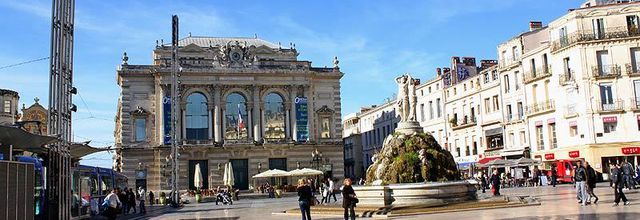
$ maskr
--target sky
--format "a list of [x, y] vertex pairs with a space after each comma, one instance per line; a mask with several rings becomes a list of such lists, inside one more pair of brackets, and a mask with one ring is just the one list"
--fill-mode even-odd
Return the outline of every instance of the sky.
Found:
[[[395, 92], [396, 86], [392, 79], [407, 72], [426, 81], [434, 77], [436, 67], [449, 66], [451, 56], [470, 56], [478, 59], [496, 59], [496, 45], [528, 30], [528, 21], [541, 21], [546, 24], [566, 13], [568, 9], [579, 7], [583, 0], [428, 0], [420, 1], [398, 0], [393, 1], [361, 0], [288, 1], [284, 0], [257, 1], [185, 0], [181, 1], [149, 0], [82, 0], [76, 2], [74, 61], [74, 85], [80, 90], [73, 100], [79, 109], [73, 116], [73, 141], [91, 140], [91, 146], [104, 147], [114, 145], [114, 122], [120, 90], [116, 82], [116, 68], [121, 62], [122, 53], [126, 51], [129, 56], [129, 64], [151, 64], [151, 54], [157, 40], [171, 41], [171, 14], [179, 15], [181, 35], [228, 37], [257, 37], [265, 40], [284, 45], [295, 43], [301, 60], [311, 60], [314, 66], [332, 66], [333, 57], [337, 56], [344, 76], [341, 81], [342, 115], [355, 112], [362, 106], [381, 103]], [[0, 28], [3, 32], [0, 39], [0, 88], [19, 91], [21, 104], [31, 105], [36, 96], [45, 107], [48, 102], [48, 60], [38, 61], [14, 67], [1, 68], [5, 66], [46, 57], [50, 55], [51, 1], [39, 0], [0, 0]], [[82, 164], [111, 167], [113, 152], [103, 152], [83, 157]]]

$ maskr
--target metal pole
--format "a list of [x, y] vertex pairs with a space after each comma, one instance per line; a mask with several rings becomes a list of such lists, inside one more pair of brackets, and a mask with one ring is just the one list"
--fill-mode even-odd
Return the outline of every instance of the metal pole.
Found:
[[180, 202], [180, 198], [178, 184], [178, 137], [177, 133], [178, 129], [178, 117], [180, 100], [179, 95], [179, 83], [178, 79], [179, 77], [178, 73], [179, 69], [178, 46], [179, 35], [178, 26], [178, 16], [173, 14], [172, 19], [172, 66], [171, 79], [172, 77], [171, 95], [172, 99], [171, 104], [171, 119], [172, 123], [171, 130], [172, 139], [171, 152], [171, 164], [172, 168], [171, 175], [171, 186], [172, 204], [174, 207], [178, 207]]

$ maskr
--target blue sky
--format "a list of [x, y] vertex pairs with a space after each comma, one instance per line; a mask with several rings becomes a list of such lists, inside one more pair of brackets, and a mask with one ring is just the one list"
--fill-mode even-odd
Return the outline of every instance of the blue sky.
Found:
[[[115, 70], [124, 51], [129, 53], [129, 64], [150, 64], [152, 48], [158, 39], [170, 40], [171, 14], [179, 14], [182, 38], [190, 32], [195, 36], [254, 36], [284, 45], [294, 42], [300, 54], [299, 59], [312, 61], [315, 66], [331, 66], [333, 57], [339, 56], [341, 69], [345, 74], [342, 83], [343, 114], [354, 112], [361, 106], [380, 103], [395, 91], [394, 77], [403, 73], [410, 73], [425, 80], [433, 78], [436, 67], [449, 66], [450, 56], [472, 56], [481, 59], [496, 59], [496, 45], [526, 30], [530, 20], [540, 20], [545, 24], [562, 15], [569, 9], [578, 7], [583, 0], [498, 0], [360, 1], [220, 1], [82, 0], [76, 2], [76, 11], [74, 83], [80, 93], [73, 99], [79, 110], [73, 117], [74, 137], [76, 141], [92, 140], [92, 146], [108, 146], [113, 144], [114, 119], [119, 89], [115, 81]], [[4, 32], [0, 37], [0, 66], [7, 65], [49, 56], [51, 2], [31, 0], [0, 0], [0, 29]], [[21, 102], [30, 105], [37, 96], [46, 107], [48, 92], [48, 61], [40, 61], [16, 67], [0, 69], [0, 87], [20, 91]], [[111, 153], [90, 154], [81, 163], [111, 167]]]

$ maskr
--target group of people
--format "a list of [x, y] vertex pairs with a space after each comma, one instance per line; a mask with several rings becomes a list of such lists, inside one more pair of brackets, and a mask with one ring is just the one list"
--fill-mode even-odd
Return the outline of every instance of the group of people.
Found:
[[[140, 186], [136, 192], [131, 188], [127, 188], [121, 189], [118, 187], [116, 187], [106, 196], [102, 204], [103, 210], [103, 215], [111, 219], [116, 219], [118, 214], [128, 214], [132, 208], [134, 214], [138, 211], [142, 214], [146, 214], [145, 199], [146, 201], [147, 195], [146, 190]], [[153, 194], [151, 191], [148, 196], [149, 196], [150, 201], [153, 201]], [[136, 203], [138, 204], [137, 207], [140, 209], [136, 210]]]
[[[298, 201], [302, 216], [302, 220], [311, 220], [310, 209], [311, 206], [316, 203], [317, 199], [314, 194], [314, 188], [313, 184], [314, 182], [308, 179], [299, 179], [297, 187]], [[344, 209], [344, 219], [355, 219], [355, 211], [354, 209], [359, 201], [352, 187], [352, 182], [350, 178], [345, 178], [341, 189], [343, 201], [342, 206]], [[323, 181], [323, 190], [328, 188], [335, 187], [335, 184], [332, 179], [328, 178], [326, 182]], [[323, 202], [326, 197], [328, 202], [330, 193], [325, 197], [323, 191]], [[334, 198], [334, 202], [338, 200], [335, 199], [335, 194], [333, 194]]]
[[576, 167], [574, 171], [574, 174], [573, 178], [575, 185], [577, 193], [576, 197], [579, 203], [583, 206], [590, 204], [593, 199], [596, 199], [592, 202], [596, 205], [599, 199], [594, 192], [594, 188], [596, 187], [597, 180], [597, 176], [595, 170], [591, 167], [589, 163], [585, 161], [583, 166], [582, 161], [578, 160], [576, 163]]

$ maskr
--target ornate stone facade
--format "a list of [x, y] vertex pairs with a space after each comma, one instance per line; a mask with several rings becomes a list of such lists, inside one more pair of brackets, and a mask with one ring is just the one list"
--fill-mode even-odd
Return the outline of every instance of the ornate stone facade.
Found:
[[[193, 166], [198, 163], [203, 167], [204, 186], [213, 187], [221, 184], [224, 163], [231, 162], [234, 166], [237, 188], [246, 189], [254, 183], [250, 177], [262, 171], [275, 168], [290, 170], [300, 167], [312, 167], [326, 171], [326, 176], [343, 177], [340, 81], [343, 75], [335, 59], [333, 68], [313, 68], [310, 61], [297, 61], [298, 51], [293, 47], [287, 48], [256, 38], [222, 38], [190, 36], [179, 41], [180, 70], [180, 110], [178, 131], [181, 143], [179, 163], [180, 169], [179, 185], [184, 189], [192, 187]], [[166, 160], [170, 149], [165, 136], [169, 127], [165, 126], [166, 101], [171, 87], [171, 46], [157, 45], [153, 52], [153, 65], [130, 65], [125, 54], [122, 65], [117, 70], [118, 83], [121, 89], [116, 120], [115, 136], [117, 151], [114, 167], [128, 175], [131, 184], [145, 185], [151, 190], [166, 190], [169, 174]], [[311, 154], [316, 148], [323, 153], [324, 157], [321, 162], [312, 162]]]

